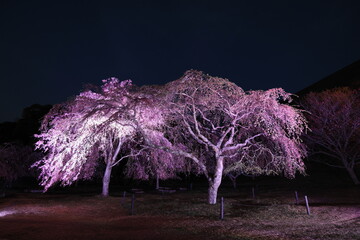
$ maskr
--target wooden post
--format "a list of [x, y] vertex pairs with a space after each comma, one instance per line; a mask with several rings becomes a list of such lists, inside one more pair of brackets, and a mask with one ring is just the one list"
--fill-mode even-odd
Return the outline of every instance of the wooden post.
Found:
[[298, 193], [299, 192], [295, 191], [295, 204], [298, 205], [299, 204]]
[[224, 218], [224, 199], [225, 198], [221, 197], [220, 206], [220, 220], [223, 220]]
[[131, 205], [131, 215], [135, 215], [135, 194], [132, 194]]
[[312, 214], [310, 212], [309, 204], [307, 196], [305, 196], [305, 200], [307, 213], [308, 215]]
[[252, 187], [252, 196], [254, 200], [256, 196], [255, 193], [255, 189], [256, 188]]
[[193, 183], [192, 184], [191, 182], [189, 187], [191, 191], [193, 188]]
[[126, 195], [126, 191], [124, 191], [123, 194], [122, 203], [125, 204]]
[[159, 178], [160, 177], [156, 176], [156, 190], [158, 190], [160, 186], [159, 185]]

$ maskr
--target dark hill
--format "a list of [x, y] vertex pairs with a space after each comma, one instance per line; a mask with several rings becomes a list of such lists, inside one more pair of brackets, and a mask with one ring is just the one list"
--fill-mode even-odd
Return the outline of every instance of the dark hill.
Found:
[[360, 60], [357, 61], [341, 69], [319, 81], [313, 84], [298, 92], [297, 95], [301, 96], [306, 94], [310, 92], [317, 92], [338, 87], [360, 88]]

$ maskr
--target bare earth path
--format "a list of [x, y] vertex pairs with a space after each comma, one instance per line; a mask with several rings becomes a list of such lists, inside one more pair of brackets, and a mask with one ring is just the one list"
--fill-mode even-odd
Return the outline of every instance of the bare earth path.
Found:
[[10, 217], [0, 220], [0, 240], [10, 240], [15, 239], [19, 240], [36, 239], [52, 239], [56, 240], [65, 239], [126, 239], [130, 240], [151, 239], [166, 239], [181, 240], [201, 239], [201, 236], [195, 236], [192, 234], [173, 229], [167, 229], [162, 226], [166, 219], [162, 219], [151, 217], [125, 217], [107, 222], [101, 222], [90, 219], [72, 218], [74, 219], [54, 217]]
[[[0, 240], [26, 240], [33, 239], [46, 240], [51, 239], [55, 240], [72, 239], [76, 240], [95, 239], [125, 239], [129, 240], [152, 239], [160, 240], [164, 239], [180, 240], [209, 239], [208, 236], [186, 232], [183, 228], [176, 227], [176, 219], [160, 216], [130, 216], [127, 210], [120, 206], [120, 198], [112, 198], [106, 199], [99, 197], [57, 196], [48, 196], [40, 194], [23, 194], [15, 197], [0, 199], [0, 218]], [[173, 222], [172, 227], [169, 227], [169, 222]]]

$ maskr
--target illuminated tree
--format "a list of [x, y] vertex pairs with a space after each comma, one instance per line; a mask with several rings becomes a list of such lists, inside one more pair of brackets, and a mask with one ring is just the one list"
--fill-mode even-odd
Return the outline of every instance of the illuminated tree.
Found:
[[[128, 146], [135, 145], [134, 139], [141, 133], [150, 132], [158, 126], [162, 120], [161, 115], [151, 100], [142, 94], [130, 94], [131, 80], [119, 82], [115, 77], [104, 81], [100, 91], [84, 91], [74, 99], [64, 104], [55, 106], [45, 118], [42, 124], [41, 134], [37, 135], [38, 141], [35, 147], [44, 151], [47, 155], [33, 166], [41, 168], [41, 184], [46, 190], [55, 183], [60, 181], [62, 185], [68, 185], [79, 179], [90, 179], [93, 175], [99, 159], [103, 159], [106, 166], [103, 178], [103, 186], [102, 195], [106, 197], [109, 193], [109, 185], [112, 168], [125, 158], [134, 157], [141, 153], [141, 148], [136, 152], [128, 150]], [[141, 125], [141, 132], [138, 130]]]
[[[152, 177], [163, 180], [177, 177], [177, 173], [185, 171], [187, 160], [180, 156], [172, 154], [168, 151], [159, 148], [143, 147], [146, 146], [163, 146], [168, 149], [173, 149], [174, 147], [164, 136], [162, 132], [153, 130], [146, 133], [146, 142], [144, 138], [143, 140], [136, 142], [139, 144], [128, 146], [130, 150], [139, 153], [130, 157], [126, 165], [126, 175], [138, 179], [147, 180]], [[140, 151], [141, 148], [144, 151]]]
[[296, 171], [303, 172], [304, 168], [302, 160], [305, 153], [299, 137], [307, 127], [306, 122], [300, 111], [285, 103], [291, 101], [290, 95], [281, 89], [271, 89], [267, 91], [255, 91], [245, 92], [239, 87], [225, 79], [218, 78], [209, 76], [197, 71], [188, 71], [181, 79], [167, 84], [162, 90], [163, 94], [159, 94], [159, 98], [163, 97], [168, 110], [165, 114], [167, 122], [166, 136], [172, 144], [172, 149], [162, 145], [162, 149], [191, 160], [193, 164], [193, 171], [205, 175], [209, 183], [208, 196], [208, 201], [211, 205], [216, 203], [217, 193], [222, 180], [223, 174], [239, 172], [247, 174], [277, 174], [282, 173], [288, 177], [294, 177]]
[[45, 118], [42, 127], [42, 132], [38, 136], [37, 148], [44, 150], [47, 154], [45, 158], [35, 164], [41, 169], [41, 183], [46, 190], [56, 182], [61, 182], [64, 186], [77, 180], [91, 178], [99, 157], [105, 160], [106, 166], [103, 182], [103, 195], [107, 195], [112, 167], [128, 157], [126, 173], [131, 176], [147, 180], [151, 175], [163, 179], [176, 176], [177, 172], [192, 172], [205, 175], [209, 183], [209, 203], [216, 204], [217, 192], [224, 174], [239, 172], [247, 174], [277, 174], [282, 173], [289, 177], [293, 177], [297, 171], [304, 172], [302, 160], [304, 153], [299, 137], [307, 126], [301, 112], [287, 104], [291, 99], [289, 94], [280, 89], [245, 92], [239, 87], [225, 79], [214, 78], [197, 71], [188, 71], [181, 79], [162, 86], [148, 86], [134, 89], [129, 81], [120, 82], [116, 79], [106, 79], [100, 91], [86, 91], [67, 103], [54, 107]]
[[337, 89], [328, 90], [318, 93], [313, 92], [306, 95], [302, 101], [302, 105], [309, 113], [309, 124], [311, 131], [306, 137], [307, 142], [311, 151], [312, 158], [324, 164], [334, 167], [345, 168], [355, 185], [360, 183], [355, 171], [355, 167], [360, 164], [360, 91], [347, 88], [335, 88]]

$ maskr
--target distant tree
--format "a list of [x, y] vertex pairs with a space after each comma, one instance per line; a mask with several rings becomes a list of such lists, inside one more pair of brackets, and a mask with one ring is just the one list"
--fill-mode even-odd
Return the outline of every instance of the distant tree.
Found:
[[230, 172], [226, 174], [226, 177], [228, 177], [232, 183], [234, 189], [238, 188], [237, 187], [237, 181], [238, 177], [242, 176], [249, 177], [253, 178], [253, 181], [256, 176], [256, 175], [245, 174], [241, 172], [237, 171], [233, 172]]
[[38, 132], [41, 120], [41, 119], [49, 110], [51, 106], [49, 105], [45, 105], [33, 104], [23, 110], [22, 118], [15, 122], [8, 122], [0, 123], [0, 182], [2, 182], [9, 186], [15, 180], [22, 177], [35, 177], [35, 169], [29, 169], [31, 165], [42, 157], [42, 154], [33, 150], [34, 138], [34, 134]]
[[[109, 196], [109, 185], [112, 168], [125, 158], [134, 157], [140, 154], [144, 150], [135, 140], [141, 140], [141, 133], [149, 133], [161, 123], [162, 118], [152, 100], [142, 95], [129, 92], [132, 85], [130, 80], [120, 82], [114, 78], [105, 80], [99, 92], [88, 90], [83, 92], [74, 99], [64, 104], [55, 106], [45, 117], [41, 129], [41, 134], [37, 135], [38, 139], [35, 147], [44, 151], [47, 155], [33, 166], [41, 168], [41, 185], [45, 186], [45, 191], [56, 182], [61, 182], [62, 185], [68, 185], [79, 179], [90, 179], [93, 175], [99, 159], [103, 159], [106, 167], [103, 177], [103, 185], [102, 196]], [[131, 151], [129, 146], [138, 146]], [[141, 131], [138, 130], [141, 125]]]
[[2, 178], [4, 182], [10, 183], [21, 177], [28, 176], [35, 176], [34, 170], [31, 170], [30, 167], [34, 162], [38, 161], [41, 157], [41, 153], [34, 152], [31, 146], [24, 145], [17, 143], [5, 143], [0, 145], [0, 179]]
[[20, 119], [16, 123], [15, 127], [12, 132], [12, 141], [19, 142], [26, 145], [33, 146], [36, 140], [34, 134], [38, 133], [41, 122], [44, 115], [48, 113], [52, 106], [50, 105], [46, 105], [34, 104], [23, 109], [22, 115]]
[[306, 95], [302, 100], [302, 105], [309, 113], [308, 118], [311, 131], [306, 137], [306, 141], [309, 147], [313, 159], [329, 166], [346, 169], [354, 184], [360, 184], [358, 177], [355, 172], [355, 167], [360, 164], [360, 90], [354, 90], [347, 88], [337, 88], [317, 93], [313, 92]]
[[17, 163], [13, 157], [14, 153], [13, 151], [10, 151], [10, 146], [6, 145], [1, 145], [0, 148], [0, 178], [2, 178], [4, 182], [5, 181], [12, 181], [16, 179], [18, 175], [18, 174], [17, 167], [18, 169]]
[[1, 123], [0, 124], [0, 144], [11, 142], [13, 142], [16, 140], [13, 136], [14, 129], [16, 128], [16, 123], [14, 122], [3, 122]]
[[216, 203], [218, 189], [221, 183], [223, 175], [229, 173], [241, 172], [247, 174], [276, 174], [283, 173], [288, 177], [294, 177], [296, 171], [304, 172], [304, 166], [302, 160], [305, 154], [299, 137], [307, 127], [306, 122], [301, 112], [285, 102], [291, 101], [290, 95], [281, 89], [273, 89], [266, 91], [255, 91], [245, 92], [239, 87], [225, 79], [211, 77], [197, 71], [189, 71], [180, 79], [170, 83], [160, 90], [159, 98], [163, 97], [166, 106], [164, 114], [167, 120], [167, 127], [164, 134], [171, 143], [172, 148], [160, 144], [156, 146], [175, 154], [191, 160], [193, 169], [196, 173], [205, 175], [209, 183], [208, 196], [208, 201], [211, 205]]
[[34, 134], [38, 133], [42, 117], [51, 110], [51, 105], [44, 105], [34, 104], [23, 109], [22, 115], [20, 119], [15, 122], [6, 122], [0, 123], [0, 144], [4, 143], [15, 142], [26, 145], [31, 146], [33, 145], [35, 141]]
[[235, 189], [237, 188], [237, 178], [242, 175], [242, 174], [238, 172], [237, 173], [233, 173], [231, 172], [225, 175], [231, 180], [234, 190]]

